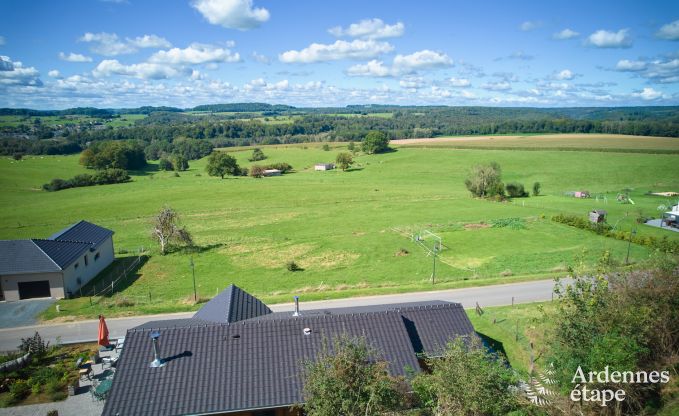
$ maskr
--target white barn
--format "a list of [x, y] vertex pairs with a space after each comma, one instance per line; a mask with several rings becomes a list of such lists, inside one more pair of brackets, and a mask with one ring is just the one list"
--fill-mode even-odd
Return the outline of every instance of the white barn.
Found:
[[331, 163], [317, 163], [319, 164], [315, 164], [315, 171], [324, 171], [331, 170], [335, 168], [335, 165]]
[[80, 288], [96, 276], [114, 260], [113, 231], [85, 221], [81, 221], [45, 239], [9, 240], [0, 240], [0, 300], [12, 301], [16, 300], [43, 297], [64, 298], [76, 294]]

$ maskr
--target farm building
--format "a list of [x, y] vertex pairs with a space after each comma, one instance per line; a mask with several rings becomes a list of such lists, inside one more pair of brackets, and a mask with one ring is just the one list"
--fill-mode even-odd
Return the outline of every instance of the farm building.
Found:
[[315, 171], [324, 171], [331, 170], [335, 168], [335, 165], [331, 163], [317, 163], [319, 164], [315, 164]]
[[281, 170], [275, 169], [267, 169], [266, 171], [265, 169], [263, 175], [266, 176], [281, 176], [282, 172]]
[[[316, 357], [325, 343], [343, 335], [366, 337], [367, 342], [381, 353], [391, 375], [401, 376], [422, 371], [421, 358], [439, 356], [449, 340], [474, 335], [474, 329], [461, 304], [438, 301], [317, 310], [294, 310], [273, 313], [263, 302], [232, 285], [203, 306], [191, 319], [149, 322], [127, 331], [124, 349], [117, 363], [116, 375], [103, 410], [102, 416], [127, 415], [188, 415], [283, 416], [302, 415], [300, 410], [291, 408], [304, 402], [302, 379], [304, 361]], [[159, 357], [166, 365], [154, 369], [148, 364], [155, 358], [150, 334], [158, 331]]]
[[577, 191], [574, 193], [574, 197], [579, 198], [590, 198], [590, 194], [589, 191]]
[[589, 214], [589, 218], [590, 222], [597, 224], [598, 223], [604, 223], [606, 219], [607, 211], [603, 210], [591, 210]]
[[0, 240], [0, 300], [12, 301], [16, 300], [43, 297], [64, 298], [72, 295], [110, 264], [114, 259], [114, 251], [112, 239], [113, 231], [85, 221], [81, 221], [45, 239], [9, 240]]

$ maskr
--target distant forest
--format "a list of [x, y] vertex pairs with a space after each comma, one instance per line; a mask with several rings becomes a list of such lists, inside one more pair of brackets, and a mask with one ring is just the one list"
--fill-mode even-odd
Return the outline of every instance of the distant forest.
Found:
[[[169, 107], [147, 107], [116, 109], [79, 108], [60, 110], [0, 109], [0, 121], [9, 116], [21, 117], [24, 121], [17, 123], [0, 123], [0, 153], [7, 155], [18, 154], [59, 154], [76, 153], [99, 141], [136, 141], [140, 146], [156, 149], [146, 153], [156, 156], [158, 148], [172, 151], [172, 143], [178, 138], [207, 141], [205, 148], [249, 145], [330, 141], [361, 141], [370, 130], [384, 131], [391, 139], [400, 139], [457, 135], [523, 134], [532, 133], [599, 133], [679, 137], [679, 107], [623, 107], [525, 108], [365, 105], [336, 108], [302, 108], [261, 103], [233, 103], [225, 104], [203, 105], [188, 109]], [[82, 116], [81, 122], [66, 125], [58, 125], [42, 122], [39, 118], [51, 116]], [[134, 121], [131, 125], [112, 126], [105, 123], [123, 117], [127, 114], [142, 114], [147, 116]]]

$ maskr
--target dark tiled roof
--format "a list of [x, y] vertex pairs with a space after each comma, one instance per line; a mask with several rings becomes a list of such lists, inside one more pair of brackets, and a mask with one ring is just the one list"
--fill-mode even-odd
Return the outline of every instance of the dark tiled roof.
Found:
[[[426, 302], [303, 311], [301, 317], [293, 317], [292, 312], [268, 313], [233, 323], [217, 323], [199, 319], [202, 309], [191, 319], [150, 322], [127, 332], [125, 346], [117, 368], [117, 374], [103, 413], [107, 416], [200, 414], [214, 412], [234, 412], [245, 409], [284, 407], [303, 402], [301, 377], [303, 360], [313, 359], [321, 349], [323, 339], [331, 339], [341, 334], [365, 337], [382, 355], [392, 375], [404, 375], [407, 367], [419, 372], [417, 353], [436, 356], [450, 339], [473, 334], [474, 330], [461, 304], [438, 301]], [[229, 310], [235, 303], [255, 300], [268, 310], [260, 301], [232, 285], [216, 298], [212, 305], [229, 305]], [[152, 329], [160, 329], [160, 355], [169, 361], [164, 368], [148, 368], [153, 356], [149, 335]], [[244, 305], [236, 305], [236, 310], [248, 310]], [[311, 335], [304, 335], [304, 328], [311, 329]], [[203, 308], [212, 307], [209, 301]], [[238, 292], [245, 295], [231, 296]]]
[[[390, 372], [395, 375], [404, 375], [407, 368], [418, 369], [418, 361], [400, 316], [393, 313], [381, 313], [298, 318], [279, 320], [253, 321], [198, 327], [190, 327], [162, 330], [159, 342], [162, 357], [174, 357], [162, 368], [149, 368], [149, 363], [154, 359], [148, 330], [129, 330], [112, 387], [102, 415], [164, 415], [168, 416], [287, 406], [303, 401], [300, 375], [304, 360], [313, 359], [322, 346], [323, 339], [331, 339], [341, 334], [366, 337], [388, 362]], [[304, 335], [304, 327], [312, 330], [310, 335]]]
[[82, 220], [53, 235], [48, 239], [52, 240], [63, 241], [86, 242], [91, 244], [96, 247], [103, 242], [113, 234], [113, 231], [91, 223]]
[[232, 284], [218, 295], [205, 304], [193, 317], [201, 320], [222, 323], [232, 323], [268, 314], [272, 312], [266, 305], [256, 298]]
[[91, 243], [81, 242], [61, 241], [32, 239], [32, 241], [62, 269], [64, 269], [74, 261], [81, 255], [88, 252], [91, 246]]
[[40, 273], [38, 272], [57, 272], [61, 270], [57, 264], [31, 240], [0, 240], [0, 274], [6, 275], [11, 274]]

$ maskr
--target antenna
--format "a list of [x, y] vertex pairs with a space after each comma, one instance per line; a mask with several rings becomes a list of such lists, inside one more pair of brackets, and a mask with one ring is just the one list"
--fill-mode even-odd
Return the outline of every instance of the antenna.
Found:
[[148, 365], [152, 368], [157, 368], [162, 367], [166, 364], [163, 360], [159, 358], [157, 343], [160, 336], [160, 334], [158, 331], [155, 331], [151, 332], [150, 337], [152, 339], [154, 354], [154, 360]]

